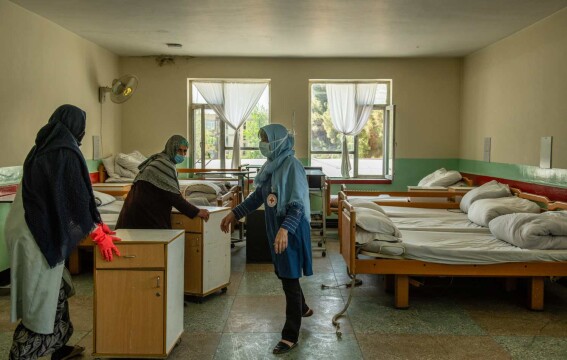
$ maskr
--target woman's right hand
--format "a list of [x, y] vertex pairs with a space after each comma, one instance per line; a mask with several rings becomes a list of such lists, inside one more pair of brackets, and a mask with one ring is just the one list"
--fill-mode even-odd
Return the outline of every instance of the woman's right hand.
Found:
[[230, 227], [234, 220], [235, 220], [235, 216], [233, 212], [231, 211], [230, 213], [223, 218], [221, 222], [220, 227], [223, 232], [227, 233], [230, 231]]
[[199, 217], [205, 220], [205, 222], [208, 221], [209, 217], [209, 211], [205, 209], [200, 209], [197, 215]]

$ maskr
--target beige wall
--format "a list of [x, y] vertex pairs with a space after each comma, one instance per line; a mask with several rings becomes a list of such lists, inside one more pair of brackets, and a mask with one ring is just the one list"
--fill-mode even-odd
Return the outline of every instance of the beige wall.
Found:
[[174, 64], [167, 64], [160, 67], [152, 57], [121, 58], [121, 72], [136, 74], [140, 80], [138, 92], [124, 105], [122, 147], [123, 151], [139, 150], [146, 154], [160, 151], [168, 137], [174, 133], [187, 134], [187, 78], [256, 78], [271, 79], [271, 120], [291, 127], [292, 112], [296, 111], [296, 148], [298, 157], [306, 157], [308, 148], [309, 79], [393, 79], [393, 100], [397, 107], [397, 158], [457, 158], [459, 146], [459, 129], [461, 60], [452, 58], [412, 59], [296, 59], [254, 58], [197, 58], [191, 59], [177, 58]]
[[567, 8], [515, 34], [465, 58], [463, 68], [463, 95], [460, 157], [466, 159], [483, 160], [483, 139], [488, 136], [492, 137], [491, 161], [496, 162], [539, 166], [540, 137], [545, 136], [553, 136], [553, 167], [567, 169], [567, 96]]
[[5, 0], [0, 0], [0, 102], [0, 132], [2, 139], [0, 143], [0, 166], [8, 166], [21, 165], [34, 142], [37, 132], [47, 121], [52, 113], [59, 105], [67, 103], [78, 106], [87, 112], [87, 132], [82, 147], [86, 159], [92, 159], [92, 135], [100, 135], [102, 110], [103, 146], [104, 153], [111, 153], [120, 148], [121, 134], [121, 107], [108, 101], [102, 107], [98, 100], [98, 85], [109, 85], [118, 74], [119, 59], [116, 55], [88, 41], [41, 17]]

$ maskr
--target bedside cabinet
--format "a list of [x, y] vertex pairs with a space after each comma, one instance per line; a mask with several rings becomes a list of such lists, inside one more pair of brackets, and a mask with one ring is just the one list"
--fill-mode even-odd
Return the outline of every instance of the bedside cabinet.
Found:
[[96, 248], [94, 252], [94, 337], [93, 355], [103, 357], [167, 357], [177, 342], [183, 331], [183, 315], [184, 307], [183, 290], [184, 232], [177, 230], [137, 230], [119, 229], [116, 234], [123, 241], [115, 243], [122, 255], [107, 263]]
[[207, 222], [198, 217], [191, 219], [181, 213], [172, 213], [172, 229], [182, 229], [185, 233], [185, 246], [184, 293], [191, 296], [203, 297], [219, 290], [225, 291], [230, 282], [231, 258], [231, 245], [230, 234], [221, 232], [220, 227], [221, 220], [229, 213], [230, 208], [224, 207], [210, 207], [200, 206], [199, 208], [209, 210], [210, 216]]

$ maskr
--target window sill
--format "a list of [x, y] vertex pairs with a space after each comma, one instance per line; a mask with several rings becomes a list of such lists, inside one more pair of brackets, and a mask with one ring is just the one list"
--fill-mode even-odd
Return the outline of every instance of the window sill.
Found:
[[327, 183], [332, 184], [371, 184], [375, 185], [380, 184], [384, 185], [385, 184], [392, 184], [392, 180], [388, 179], [364, 179], [366, 178], [359, 179], [353, 178], [355, 179], [330, 178], [328, 180], [327, 178]]

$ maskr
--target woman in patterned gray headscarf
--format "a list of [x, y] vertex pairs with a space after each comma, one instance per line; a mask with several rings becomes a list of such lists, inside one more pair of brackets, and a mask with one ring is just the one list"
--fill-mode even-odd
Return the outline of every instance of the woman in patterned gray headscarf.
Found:
[[183, 136], [174, 135], [167, 142], [163, 151], [151, 156], [139, 166], [140, 172], [134, 180], [134, 184], [126, 199], [118, 219], [116, 228], [143, 229], [171, 229], [171, 223], [170, 219], [172, 207], [191, 218], [198, 216], [206, 220], [210, 217], [208, 210], [198, 208], [186, 201], [181, 193], [175, 165], [183, 162], [187, 153], [189, 143]]

